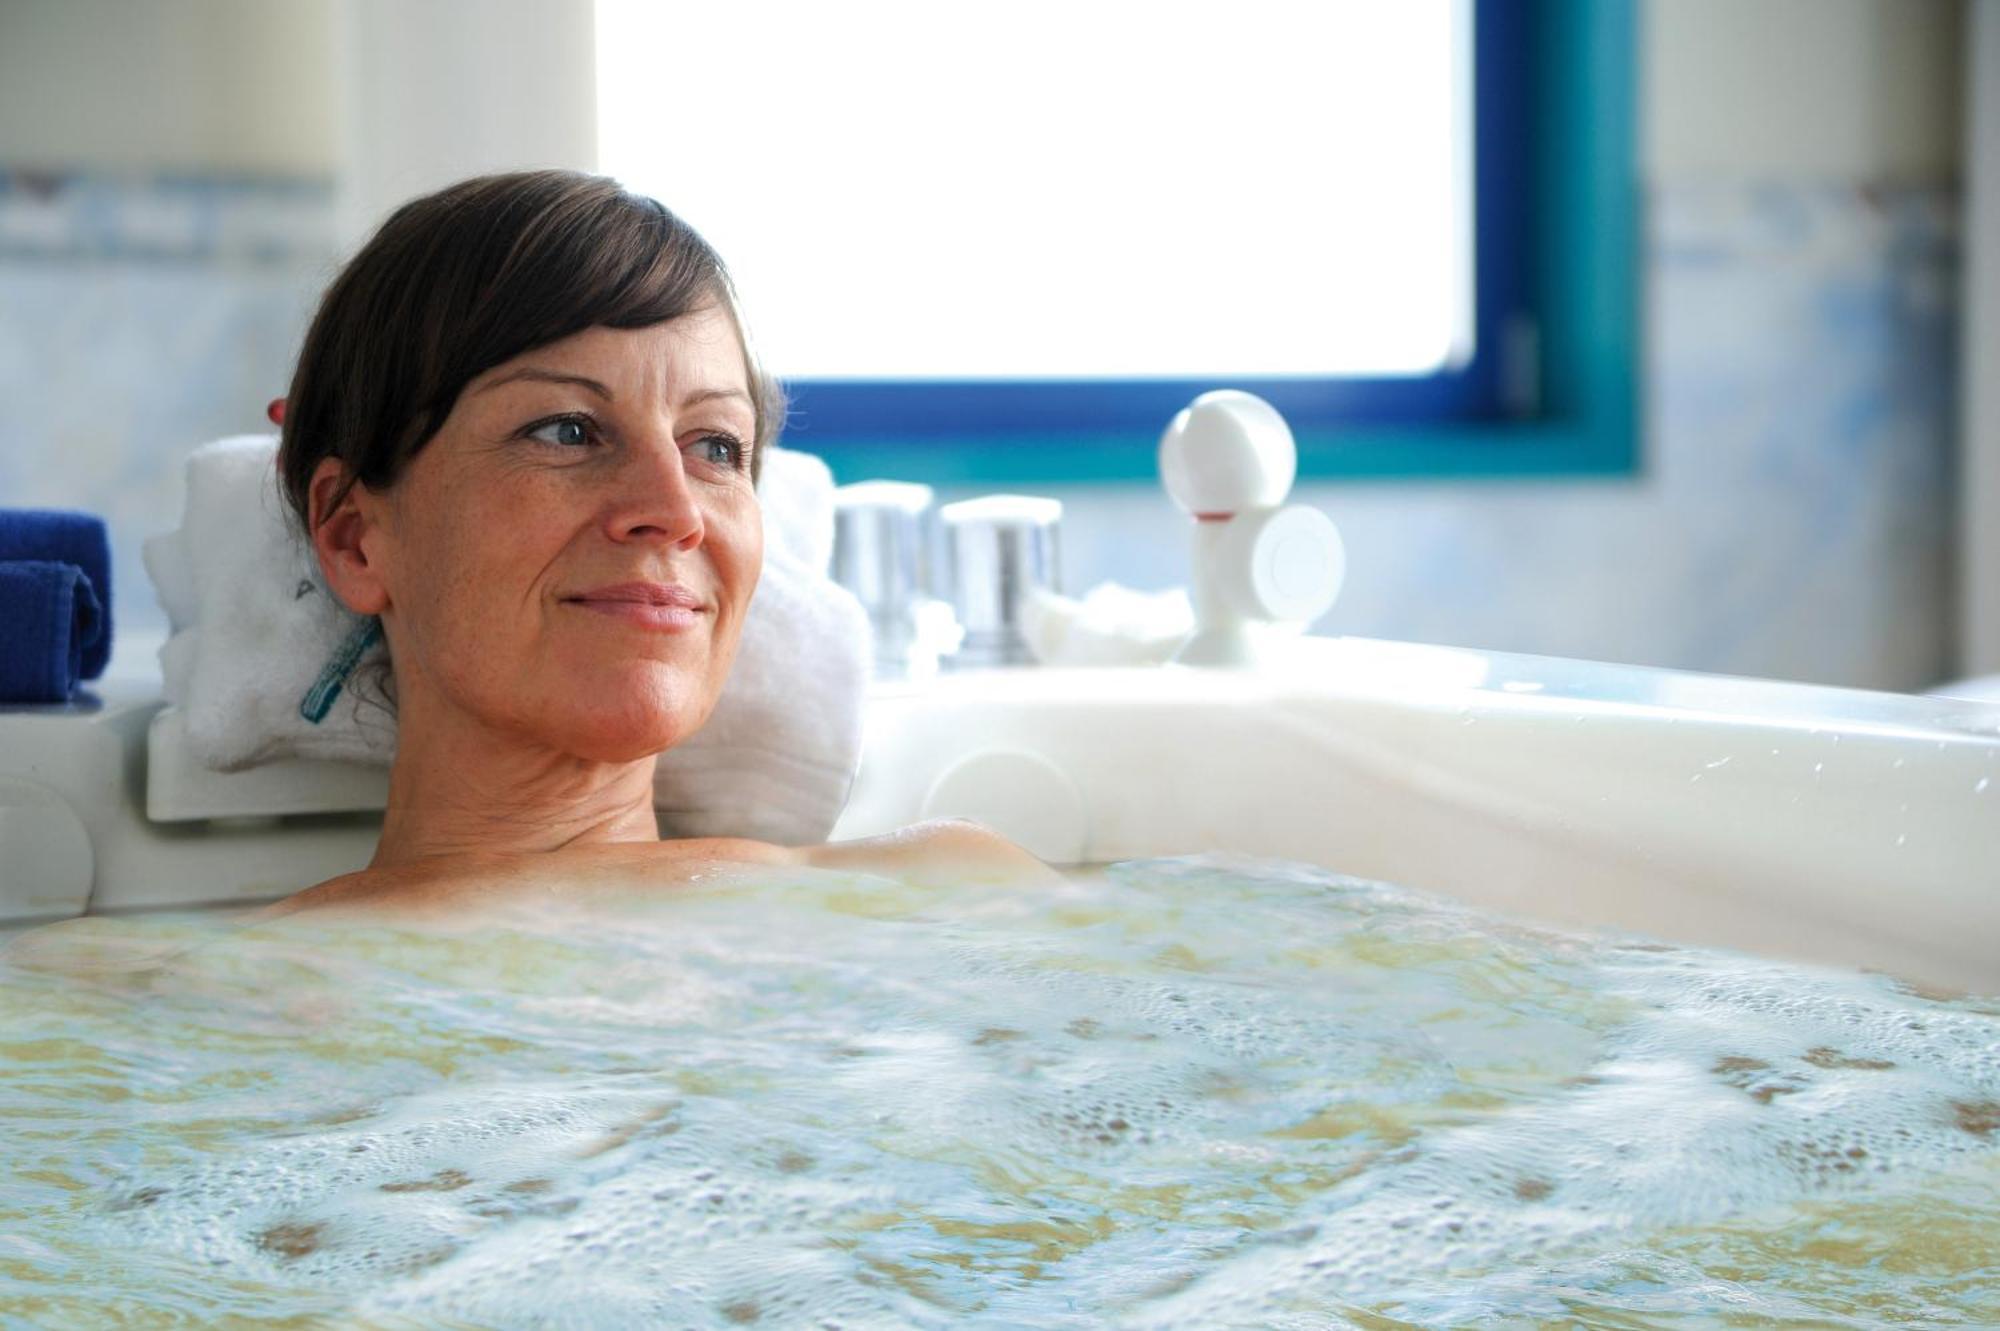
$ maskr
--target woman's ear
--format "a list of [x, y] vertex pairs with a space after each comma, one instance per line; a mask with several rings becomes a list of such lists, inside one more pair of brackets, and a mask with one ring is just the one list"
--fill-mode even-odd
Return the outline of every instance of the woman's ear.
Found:
[[381, 553], [381, 507], [361, 483], [348, 484], [347, 468], [339, 459], [325, 458], [318, 464], [308, 485], [310, 539], [330, 590], [347, 609], [363, 615], [380, 615], [390, 602]]

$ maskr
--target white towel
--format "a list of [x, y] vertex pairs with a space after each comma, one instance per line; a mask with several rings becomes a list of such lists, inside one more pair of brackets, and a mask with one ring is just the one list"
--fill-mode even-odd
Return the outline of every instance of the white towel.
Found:
[[[373, 621], [346, 611], [327, 590], [309, 545], [296, 533], [277, 485], [274, 436], [241, 436], [207, 445], [190, 457], [185, 527], [145, 543], [145, 563], [176, 630], [160, 653], [166, 696], [184, 710], [190, 749], [204, 765], [230, 772], [288, 756], [385, 764], [395, 755], [394, 717], [364, 684], [385, 649], [364, 639]], [[660, 756], [655, 797], [670, 835], [737, 835], [790, 845], [822, 841], [842, 810], [859, 757], [862, 705], [870, 672], [868, 617], [856, 599], [827, 576], [832, 535], [832, 479], [823, 462], [809, 455], [774, 448], [766, 459], [759, 492], [765, 511], [766, 558], [729, 680], [704, 728]], [[333, 661], [358, 649], [357, 667], [316, 724], [300, 706]]]
[[[394, 754], [394, 721], [364, 687], [344, 687], [318, 724], [301, 715], [301, 701], [341, 646], [365, 632], [369, 621], [341, 607], [325, 585], [310, 547], [297, 535], [278, 485], [275, 436], [255, 435], [227, 438], [199, 449], [188, 461], [185, 517], [181, 530], [146, 542], [143, 553], [150, 576], [177, 630], [160, 653], [165, 696], [184, 710], [191, 749], [201, 763], [228, 772], [289, 756], [386, 764]], [[383, 659], [379, 644], [364, 655], [356, 681]]]
[[764, 459], [758, 489], [763, 518], [767, 553], [786, 555], [818, 576], [830, 576], [835, 527], [834, 510], [834, 480], [826, 463], [815, 455], [782, 448], [769, 448]]
[[1193, 631], [1193, 614], [1189, 596], [1183, 588], [1149, 594], [1106, 581], [1091, 590], [1079, 601], [1042, 588], [1031, 588], [1022, 606], [1022, 633], [1039, 664], [1053, 666], [1113, 666], [1163, 664], [1171, 659]]
[[783, 550], [768, 551], [729, 678], [711, 716], [699, 731], [660, 756], [655, 779], [655, 804], [667, 829], [679, 836], [742, 836], [785, 844], [823, 842], [844, 807], [860, 756], [862, 707], [871, 674], [871, 629], [866, 611], [852, 594]]

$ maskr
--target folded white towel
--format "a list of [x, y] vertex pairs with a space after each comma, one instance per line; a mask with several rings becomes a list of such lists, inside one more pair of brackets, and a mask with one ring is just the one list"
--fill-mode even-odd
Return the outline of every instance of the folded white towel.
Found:
[[196, 597], [193, 582], [192, 563], [187, 553], [185, 533], [178, 530], [148, 539], [142, 546], [143, 561], [160, 603], [167, 615], [171, 632], [177, 632], [192, 625], [197, 615]]
[[[288, 756], [383, 764], [394, 758], [394, 716], [364, 685], [385, 652], [371, 620], [349, 612], [328, 592], [311, 549], [294, 529], [277, 485], [273, 436], [241, 436], [205, 446], [189, 459], [185, 527], [145, 543], [145, 563], [176, 631], [160, 653], [167, 698], [183, 709], [190, 748], [204, 765], [230, 772]], [[827, 576], [832, 536], [832, 478], [819, 458], [775, 448], [766, 458], [760, 489], [766, 528], [766, 560], [729, 680], [705, 727], [660, 757], [655, 799], [673, 835], [736, 835], [793, 845], [823, 840], [841, 811], [859, 758], [861, 713], [870, 667], [868, 618], [857, 600]], [[335, 682], [343, 684], [324, 709], [302, 706], [317, 687], [321, 701]]]
[[835, 527], [833, 477], [825, 462], [815, 455], [774, 447], [766, 452], [758, 488], [765, 533], [766, 552], [787, 556], [818, 576], [830, 576]]
[[[197, 450], [188, 462], [186, 510], [182, 530], [147, 542], [144, 553], [149, 574], [172, 616], [175, 602], [190, 614], [160, 654], [167, 697], [184, 709], [191, 749], [201, 762], [231, 772], [288, 756], [386, 764], [394, 754], [394, 718], [363, 687], [343, 687], [317, 722], [302, 714], [301, 702], [345, 644], [360, 642], [371, 622], [343, 608], [325, 587], [313, 551], [297, 534], [277, 482], [274, 435], [227, 438]], [[358, 660], [358, 683], [384, 656], [378, 642]]]
[[782, 549], [768, 551], [728, 680], [712, 714], [700, 730], [660, 756], [655, 777], [655, 803], [665, 827], [680, 836], [742, 836], [788, 845], [824, 841], [843, 809], [860, 756], [862, 707], [872, 670], [872, 639], [867, 614], [852, 594]]
[[1022, 606], [1022, 633], [1039, 663], [1053, 666], [1114, 666], [1160, 664], [1170, 661], [1193, 630], [1193, 613], [1188, 595], [1184, 588], [1149, 594], [1106, 581], [1091, 590], [1080, 601], [1040, 588], [1031, 589]]

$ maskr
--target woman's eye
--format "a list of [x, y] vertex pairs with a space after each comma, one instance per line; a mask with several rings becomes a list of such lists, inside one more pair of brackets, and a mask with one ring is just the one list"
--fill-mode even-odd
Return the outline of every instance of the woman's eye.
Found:
[[527, 437], [561, 447], [580, 447], [591, 442], [590, 423], [582, 417], [570, 416], [553, 419], [536, 426], [529, 431]]
[[744, 459], [744, 445], [732, 436], [721, 434], [710, 434], [701, 438], [699, 445], [705, 452], [706, 459], [713, 464], [731, 468], [741, 467]]

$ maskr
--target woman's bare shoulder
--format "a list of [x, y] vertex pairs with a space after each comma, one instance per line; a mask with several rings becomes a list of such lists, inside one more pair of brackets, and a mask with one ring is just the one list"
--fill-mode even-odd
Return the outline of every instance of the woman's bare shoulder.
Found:
[[599, 892], [672, 886], [726, 867], [791, 866], [806, 863], [804, 851], [738, 838], [703, 838], [600, 846], [534, 854], [461, 854], [434, 858], [388, 868], [368, 868], [327, 880], [266, 908], [260, 919], [306, 910], [345, 909], [368, 911], [477, 906], [482, 901], [513, 901], [538, 897], [574, 897]]
[[882, 873], [895, 877], [949, 878], [953, 881], [1013, 886], [1045, 885], [1063, 881], [1058, 872], [1010, 840], [973, 820], [958, 818], [927, 820], [877, 837], [797, 849], [801, 863], [812, 867]]
[[924, 821], [879, 837], [790, 848], [744, 838], [700, 838], [616, 845], [529, 855], [452, 855], [389, 868], [368, 868], [317, 884], [260, 911], [253, 918], [263, 920], [307, 910], [420, 912], [440, 908], [455, 912], [485, 903], [669, 887], [731, 868], [800, 867], [873, 873], [909, 880], [1029, 886], [1061, 882], [1060, 876], [1033, 855], [982, 825], [962, 818]]

